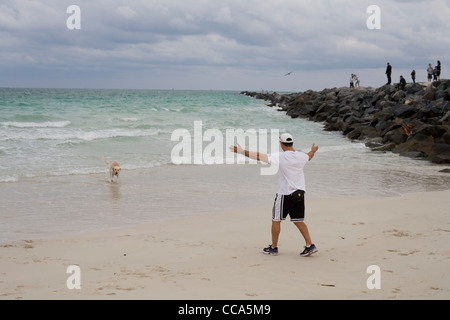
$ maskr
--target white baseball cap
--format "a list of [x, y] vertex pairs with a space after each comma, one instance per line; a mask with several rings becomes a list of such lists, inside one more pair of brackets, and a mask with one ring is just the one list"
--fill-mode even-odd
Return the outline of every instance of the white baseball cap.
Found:
[[293, 137], [292, 135], [288, 133], [284, 133], [284, 134], [280, 136], [280, 142], [285, 143], [293, 143], [294, 141]]

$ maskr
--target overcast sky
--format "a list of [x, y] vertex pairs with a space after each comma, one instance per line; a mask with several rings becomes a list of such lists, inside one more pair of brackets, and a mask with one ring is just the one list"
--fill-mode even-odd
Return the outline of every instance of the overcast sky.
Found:
[[[409, 82], [411, 69], [416, 69], [419, 81], [426, 81], [426, 70], [428, 63], [442, 62], [442, 75], [447, 78], [450, 62], [450, 0], [423, 1], [419, 0], [310, 0], [117, 0], [2, 0], [0, 6], [0, 87], [117, 88], [158, 89], [254, 90], [299, 91], [347, 86], [351, 72], [359, 75], [362, 85], [378, 87], [386, 83], [385, 70], [388, 60], [393, 66], [393, 79], [396, 83], [401, 73]], [[66, 12], [69, 5], [77, 5], [80, 9], [81, 29], [69, 30], [65, 22], [72, 16]], [[381, 29], [369, 29], [366, 22], [371, 16], [366, 9], [371, 5], [377, 5], [381, 10]]]

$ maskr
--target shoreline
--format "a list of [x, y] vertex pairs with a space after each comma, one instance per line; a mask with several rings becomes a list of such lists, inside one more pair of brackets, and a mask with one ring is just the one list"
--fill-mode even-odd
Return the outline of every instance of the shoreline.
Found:
[[[169, 219], [206, 213], [213, 214], [232, 209], [251, 208], [258, 206], [272, 206], [278, 183], [278, 176], [260, 176], [261, 165], [181, 166], [157, 167], [144, 170], [127, 170], [122, 173], [118, 182], [110, 183], [106, 173], [35, 178], [12, 183], [0, 183], [0, 196], [3, 200], [0, 206], [0, 244], [16, 240], [28, 240], [123, 227], [160, 220]], [[392, 157], [387, 165], [349, 163], [339, 165], [332, 175], [324, 174], [328, 168], [328, 162], [315, 161], [308, 165], [306, 174], [308, 181], [307, 192], [308, 198], [394, 197], [410, 193], [445, 190], [450, 184], [450, 176], [446, 173], [440, 173], [440, 166], [409, 160], [404, 167], [398, 167]], [[326, 152], [324, 147], [320, 152]]]
[[[151, 222], [134, 226], [40, 240], [15, 241], [0, 245], [0, 299], [153, 299], [157, 300], [262, 299], [450, 299], [450, 279], [446, 276], [450, 257], [450, 220], [448, 213], [450, 190], [433, 192], [413, 193], [391, 198], [307, 198], [306, 222], [319, 252], [315, 256], [304, 258], [299, 256], [304, 241], [289, 221], [283, 222], [280, 240], [280, 255], [275, 257], [262, 254], [260, 250], [270, 242], [270, 207], [265, 206], [248, 209], [233, 209], [216, 214], [205, 214]], [[381, 290], [369, 290], [365, 284], [369, 276], [366, 270], [370, 265], [378, 265], [381, 270]], [[81, 271], [81, 289], [69, 290], [65, 284], [69, 276], [65, 269], [71, 265], [78, 265]]]
[[[18, 240], [27, 240], [51, 238], [100, 230], [121, 228], [161, 220], [172, 219], [201, 214], [216, 214], [227, 210], [248, 209], [255, 207], [271, 207], [277, 190], [278, 180], [277, 176], [260, 176], [260, 165], [224, 165], [220, 166], [176, 166], [152, 168], [147, 170], [132, 170], [123, 172], [118, 182], [110, 183], [106, 173], [100, 174], [61, 176], [28, 179], [20, 182], [0, 184], [0, 196], [3, 200], [0, 206], [0, 244]], [[369, 197], [391, 198], [410, 193], [446, 190], [444, 186], [450, 186], [449, 174], [438, 173], [439, 165], [415, 166], [413, 162], [405, 168], [394, 167], [386, 171], [384, 166], [367, 166], [341, 165], [330, 175], [323, 174], [328, 162], [321, 163], [316, 161], [309, 164], [306, 174], [308, 179], [307, 194], [308, 198], [342, 198]]]

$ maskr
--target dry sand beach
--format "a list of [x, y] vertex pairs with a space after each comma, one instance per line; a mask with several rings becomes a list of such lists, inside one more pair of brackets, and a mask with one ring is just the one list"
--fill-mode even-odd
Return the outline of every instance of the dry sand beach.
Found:
[[[414, 193], [392, 198], [346, 198], [328, 199], [312, 198], [307, 200], [307, 220], [313, 239], [319, 250], [317, 254], [305, 258], [299, 256], [303, 244], [296, 228], [288, 220], [283, 223], [278, 256], [265, 256], [260, 250], [270, 242], [270, 207], [228, 211], [223, 213], [192, 216], [155, 222], [139, 226], [67, 236], [52, 239], [16, 241], [0, 245], [0, 299], [247, 299], [252, 300], [269, 299], [450, 299], [450, 267], [450, 190], [436, 192]], [[66, 282], [71, 275], [65, 272], [70, 265], [80, 266], [80, 289], [68, 289]], [[371, 289], [366, 286], [370, 275], [366, 269], [372, 265], [379, 265], [381, 289]]]

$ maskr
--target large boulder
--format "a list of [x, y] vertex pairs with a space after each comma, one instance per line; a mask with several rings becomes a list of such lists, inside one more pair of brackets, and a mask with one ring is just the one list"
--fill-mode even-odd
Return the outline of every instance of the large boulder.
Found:
[[431, 100], [429, 101], [435, 100], [435, 95], [436, 89], [433, 87], [429, 87], [431, 88], [428, 88], [423, 97], [424, 100]]
[[400, 105], [393, 110], [393, 114], [395, 117], [404, 118], [408, 118], [412, 116], [412, 115], [416, 113], [416, 109], [415, 106], [405, 105]]

